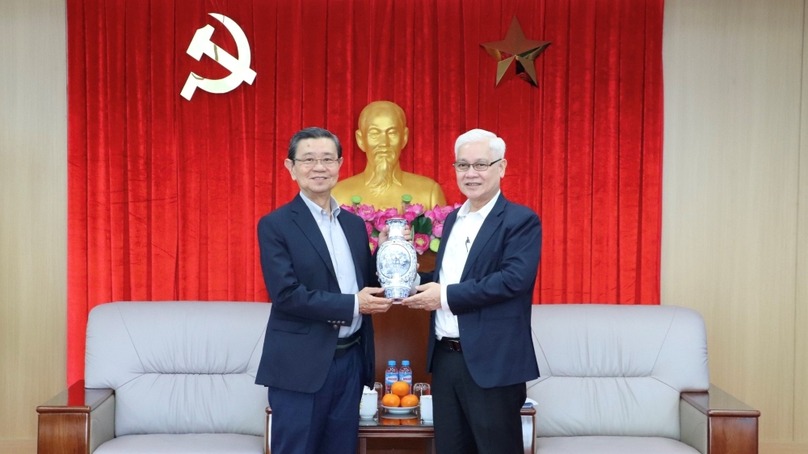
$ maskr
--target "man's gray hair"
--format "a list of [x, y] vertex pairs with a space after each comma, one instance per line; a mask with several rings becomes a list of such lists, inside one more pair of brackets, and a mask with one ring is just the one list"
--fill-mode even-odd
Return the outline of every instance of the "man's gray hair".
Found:
[[456, 139], [455, 146], [455, 158], [457, 159], [459, 149], [464, 145], [474, 142], [486, 142], [493, 155], [493, 159], [495, 160], [504, 158], [506, 147], [505, 141], [492, 132], [481, 129], [473, 129], [462, 134]]

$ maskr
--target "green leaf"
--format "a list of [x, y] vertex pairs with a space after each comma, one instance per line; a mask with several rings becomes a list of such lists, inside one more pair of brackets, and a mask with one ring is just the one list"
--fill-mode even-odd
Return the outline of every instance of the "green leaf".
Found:
[[431, 220], [422, 215], [415, 218], [412, 222], [411, 226], [414, 233], [418, 233], [428, 235], [432, 235], [432, 224]]

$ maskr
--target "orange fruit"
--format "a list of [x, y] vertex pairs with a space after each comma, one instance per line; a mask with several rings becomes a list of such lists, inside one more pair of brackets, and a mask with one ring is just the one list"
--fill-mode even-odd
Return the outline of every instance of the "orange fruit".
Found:
[[381, 417], [382, 425], [400, 425], [400, 420], [398, 419], [393, 419]]
[[400, 421], [400, 425], [417, 425], [420, 423], [419, 422], [418, 418], [410, 418], [406, 419], [401, 419]]
[[412, 407], [417, 405], [419, 401], [418, 397], [412, 394], [408, 394], [401, 398], [400, 403], [401, 403], [401, 407]]
[[408, 383], [403, 381], [398, 381], [393, 383], [391, 387], [391, 392], [396, 395], [400, 397], [406, 396], [409, 392], [409, 388], [410, 388]]
[[382, 399], [382, 402], [383, 406], [392, 407], [396, 407], [400, 406], [400, 398], [398, 395], [392, 394], [385, 394]]

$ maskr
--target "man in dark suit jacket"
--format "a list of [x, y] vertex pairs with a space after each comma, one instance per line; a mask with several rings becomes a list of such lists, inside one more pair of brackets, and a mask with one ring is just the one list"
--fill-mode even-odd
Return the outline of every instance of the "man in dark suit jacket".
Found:
[[383, 291], [378, 285], [364, 222], [359, 217], [340, 209], [330, 192], [337, 182], [342, 161], [342, 151], [338, 138], [322, 128], [306, 128], [295, 134], [291, 141], [285, 165], [301, 192], [289, 203], [264, 216], [258, 223], [258, 238], [265, 284], [273, 305], [268, 325], [256, 383], [268, 386], [268, 400], [273, 412], [271, 432], [271, 451], [280, 454], [356, 453], [360, 400], [363, 385], [372, 386], [375, 358], [371, 314], [386, 311], [393, 301], [372, 295]]
[[417, 287], [419, 293], [404, 300], [404, 306], [432, 311], [427, 369], [433, 374], [433, 395], [435, 439], [438, 454], [496, 454], [523, 453], [520, 410], [526, 398], [526, 382], [539, 376], [530, 329], [532, 295], [538, 268], [541, 245], [541, 225], [538, 216], [530, 208], [507, 201], [500, 191], [500, 179], [506, 174], [505, 142], [489, 131], [474, 129], [460, 136], [455, 145], [457, 184], [468, 200], [447, 217], [434, 273], [420, 275], [424, 284]]

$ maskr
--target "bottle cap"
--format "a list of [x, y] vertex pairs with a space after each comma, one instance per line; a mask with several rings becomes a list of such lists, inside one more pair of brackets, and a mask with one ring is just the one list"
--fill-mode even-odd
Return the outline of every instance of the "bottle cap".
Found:
[[362, 200], [361, 196], [355, 195], [351, 197], [351, 200], [352, 204], [356, 204], [356, 205], [360, 204], [361, 200]]
[[401, 200], [405, 203], [410, 203], [413, 199], [413, 197], [412, 196], [408, 194], [403, 194]]
[[409, 360], [403, 360], [402, 363], [403, 366], [409, 366], [410, 364]]
[[389, 360], [388, 363], [389, 366], [394, 366], [396, 365], [396, 361], [392, 360]]

